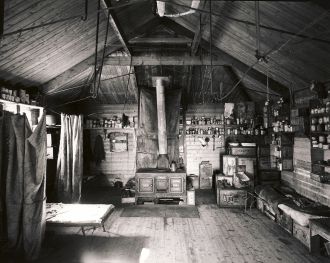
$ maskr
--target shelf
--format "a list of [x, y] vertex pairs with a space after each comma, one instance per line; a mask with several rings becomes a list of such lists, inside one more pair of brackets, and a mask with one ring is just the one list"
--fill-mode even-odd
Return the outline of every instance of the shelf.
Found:
[[131, 133], [135, 131], [135, 129], [133, 128], [119, 128], [107, 127], [103, 127], [89, 128], [85, 127], [82, 129], [87, 130], [107, 130], [117, 132], [126, 132]]
[[[224, 128], [224, 125], [222, 124], [213, 125], [215, 124], [210, 124], [208, 125], [186, 125], [186, 129], [193, 128], [209, 128], [207, 127], [216, 128]], [[183, 127], [183, 125], [181, 124], [178, 126]]]
[[325, 151], [329, 151], [330, 149], [325, 149], [317, 147], [311, 147], [312, 150]]
[[311, 131], [310, 134], [330, 134], [330, 131]]
[[324, 113], [310, 114], [311, 119], [312, 118], [315, 117], [325, 117], [323, 116], [327, 117], [330, 116], [330, 115], [329, 111], [328, 113]]
[[32, 109], [36, 109], [43, 110], [44, 108], [40, 106], [33, 105], [21, 103], [18, 103], [14, 102], [1, 99], [0, 98], [0, 103], [3, 104], [10, 104], [22, 107], [27, 107]]
[[270, 132], [273, 134], [282, 135], [293, 135], [296, 133], [294, 132], [272, 132], [274, 131]]

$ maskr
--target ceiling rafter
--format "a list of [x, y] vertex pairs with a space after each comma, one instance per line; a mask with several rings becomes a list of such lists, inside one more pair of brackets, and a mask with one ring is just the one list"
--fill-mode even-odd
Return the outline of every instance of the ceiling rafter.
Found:
[[[201, 38], [202, 27], [206, 22], [207, 15], [201, 13], [199, 14], [200, 18], [200, 22], [197, 26], [197, 28], [195, 32], [191, 48], [191, 53], [192, 55], [196, 55], [197, 52], [200, 44]], [[210, 0], [203, 0], [203, 4], [202, 9], [205, 9], [206, 3]]]
[[[128, 46], [128, 41], [127, 41], [123, 31], [121, 28], [117, 18], [114, 12], [114, 11], [109, 9], [109, 18], [109, 22], [115, 33], [122, 45], [126, 53], [130, 56], [132, 56], [132, 52]], [[137, 101], [138, 97], [138, 89], [135, 72], [134, 67], [133, 68], [130, 64], [128, 70], [134, 74], [129, 75], [128, 80], [132, 82], [134, 87], [135, 87], [134, 92], [135, 98]], [[106, 4], [106, 0], [101, 0], [101, 6], [105, 11], [106, 15], [108, 15], [108, 13], [106, 10], [110, 5], [110, 1], [108, 0]]]

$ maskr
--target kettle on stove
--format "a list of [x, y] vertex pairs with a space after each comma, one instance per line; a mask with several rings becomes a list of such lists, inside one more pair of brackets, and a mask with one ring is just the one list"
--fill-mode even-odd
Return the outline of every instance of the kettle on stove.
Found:
[[177, 168], [176, 162], [174, 161], [172, 161], [170, 165], [170, 168], [171, 172], [175, 172]]

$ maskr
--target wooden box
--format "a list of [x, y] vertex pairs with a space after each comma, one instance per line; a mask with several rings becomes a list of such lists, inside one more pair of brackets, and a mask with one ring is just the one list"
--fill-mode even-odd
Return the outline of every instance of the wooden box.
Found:
[[281, 149], [281, 157], [284, 159], [292, 159], [293, 157], [293, 146], [282, 146]]
[[292, 235], [298, 239], [300, 241], [309, 249], [310, 247], [310, 228], [308, 227], [301, 226], [294, 221], [293, 220], [293, 224]]
[[276, 220], [279, 225], [285, 230], [291, 234], [292, 234], [293, 226], [293, 221], [290, 215], [288, 215], [285, 213], [281, 211], [280, 211], [276, 213]]
[[234, 208], [245, 207], [245, 204], [247, 200], [247, 191], [244, 189], [238, 189], [230, 188], [226, 189], [221, 187], [219, 182], [217, 182], [217, 203], [219, 207], [230, 207]]
[[269, 206], [265, 201], [259, 198], [257, 198], [257, 209], [261, 211], [263, 213], [268, 217], [274, 221], [276, 221], [276, 215]]
[[269, 157], [270, 153], [270, 146], [268, 145], [261, 145], [263, 146], [259, 146], [259, 157]]
[[262, 170], [267, 169], [271, 169], [271, 161], [270, 156], [261, 156], [263, 157], [259, 157], [258, 162], [258, 168]]
[[256, 156], [256, 147], [229, 147], [229, 153], [232, 155], [239, 156], [243, 156], [252, 157]]

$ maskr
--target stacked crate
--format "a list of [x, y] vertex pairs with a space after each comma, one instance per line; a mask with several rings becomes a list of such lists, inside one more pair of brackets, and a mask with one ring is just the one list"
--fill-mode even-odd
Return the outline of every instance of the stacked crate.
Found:
[[263, 185], [275, 185], [280, 184], [281, 174], [281, 172], [277, 169], [276, 164], [276, 159], [272, 156], [270, 155], [271, 149], [270, 145], [260, 145], [258, 149], [258, 184]]
[[[230, 155], [223, 155], [223, 175], [217, 177], [217, 181], [216, 185], [217, 189], [217, 204], [221, 207], [244, 207], [247, 201], [248, 197], [248, 191], [254, 187], [255, 181], [255, 175], [256, 159], [255, 155], [256, 151], [254, 147], [248, 149], [243, 147], [239, 147], [241, 148], [230, 149]], [[245, 176], [249, 177], [249, 183], [247, 184], [242, 183], [239, 179], [240, 175], [239, 172]], [[224, 181], [228, 182], [225, 185]]]

